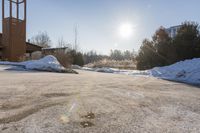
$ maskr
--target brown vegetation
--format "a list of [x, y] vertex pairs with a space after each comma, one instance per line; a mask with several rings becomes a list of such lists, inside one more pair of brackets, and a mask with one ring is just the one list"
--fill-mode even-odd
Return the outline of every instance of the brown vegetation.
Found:
[[136, 62], [131, 60], [121, 60], [121, 61], [106, 59], [102, 59], [102, 60], [92, 63], [90, 63], [84, 66], [90, 67], [93, 68], [99, 67], [97, 68], [108, 67], [112, 68], [127, 69], [136, 69]]

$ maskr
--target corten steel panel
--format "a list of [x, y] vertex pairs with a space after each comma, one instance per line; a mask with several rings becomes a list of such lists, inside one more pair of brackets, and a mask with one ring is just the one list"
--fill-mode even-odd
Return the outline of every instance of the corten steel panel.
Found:
[[[10, 0], [6, 0], [9, 1], [9, 7], [10, 13], [9, 17], [5, 18], [4, 13], [5, 13], [4, 9], [5, 10], [4, 4], [5, 0], [2, 0], [2, 16], [3, 24], [2, 28], [3, 30], [2, 43], [4, 48], [3, 49], [3, 58], [10, 61], [19, 61], [20, 59], [20, 58], [24, 57], [24, 56], [26, 52], [26, 0], [21, 0], [23, 1], [17, 0], [14, 1]], [[19, 4], [21, 4], [24, 3], [24, 18], [23, 20], [19, 19]], [[16, 4], [17, 6], [17, 18], [15, 18], [12, 16], [13, 10], [13, 4]]]
[[4, 47], [2, 45], [2, 34], [0, 34], [0, 48]]
[[[10, 61], [17, 61], [22, 57], [23, 57], [26, 52], [26, 42], [25, 27], [25, 23], [24, 21], [13, 18], [8, 18], [4, 19], [3, 36], [3, 42], [4, 46], [5, 46], [3, 51], [4, 57], [4, 58], [9, 60]], [[11, 27], [10, 25], [11, 23]]]

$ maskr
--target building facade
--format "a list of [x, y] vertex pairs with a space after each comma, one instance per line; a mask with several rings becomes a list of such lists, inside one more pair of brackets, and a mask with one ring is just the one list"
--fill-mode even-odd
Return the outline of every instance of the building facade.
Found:
[[[39, 46], [31, 43], [30, 42], [26, 42], [25, 48], [26, 52], [25, 51], [24, 56], [27, 55], [31, 56], [31, 54], [37, 51], [42, 51], [42, 47]], [[0, 59], [3, 59], [4, 55], [3, 56], [4, 52], [3, 51], [5, 47], [3, 46], [2, 41], [2, 35], [0, 32]], [[6, 58], [5, 60], [7, 60]]]
[[11, 61], [19, 61], [27, 55], [32, 55], [30, 54], [36, 51], [41, 51], [42, 49], [42, 47], [29, 43], [26, 42], [26, 25], [27, 11], [26, 13], [27, 7], [27, 0], [2, 0], [2, 35], [0, 32], [0, 59]]
[[42, 50], [42, 54], [43, 56], [50, 55], [54, 55], [54, 56], [59, 53], [64, 53], [65, 54], [69, 52], [69, 51], [68, 47], [63, 47], [59, 48], [43, 48]]

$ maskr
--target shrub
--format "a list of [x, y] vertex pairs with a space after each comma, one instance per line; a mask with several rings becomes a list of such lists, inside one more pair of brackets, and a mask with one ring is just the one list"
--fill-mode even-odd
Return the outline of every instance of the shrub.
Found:
[[72, 62], [72, 58], [70, 54], [70, 53], [63, 51], [57, 51], [54, 56], [55, 56], [60, 63], [60, 64], [66, 68], [69, 68], [71, 66]]
[[152, 38], [152, 42], [146, 39], [144, 40], [138, 54], [136, 58], [137, 62], [137, 69], [143, 70], [146, 69], [150, 69], [154, 67], [161, 66], [169, 65], [182, 60], [195, 58], [199, 58], [200, 56], [200, 43], [199, 26], [197, 23], [191, 22], [184, 22], [178, 31], [177, 35], [173, 38], [170, 38], [164, 28], [162, 27], [157, 30]]
[[136, 63], [132, 60], [121, 60], [121, 61], [106, 59], [102, 59], [102, 60], [87, 64], [86, 66], [89, 67], [94, 68], [98, 67], [96, 68], [108, 67], [112, 68], [127, 69], [136, 69]]

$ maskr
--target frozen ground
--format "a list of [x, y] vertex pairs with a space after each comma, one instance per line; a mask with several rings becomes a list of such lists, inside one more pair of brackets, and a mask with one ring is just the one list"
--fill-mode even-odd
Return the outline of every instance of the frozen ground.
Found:
[[142, 133], [149, 132], [158, 133], [165, 132], [186, 133], [184, 132], [196, 133], [200, 132], [200, 89], [196, 87], [184, 84], [167, 81], [151, 77], [137, 76], [132, 77], [127, 75], [100, 73], [87, 71], [79, 71], [79, 75], [70, 74], [48, 73], [49, 72], [41, 73], [33, 72], [5, 71], [6, 66], [0, 67], [0, 132], [4, 133], [80, 133], [125, 133], [138, 132]]
[[198, 85], [200, 85], [200, 58], [196, 58], [198, 59], [187, 60], [179, 62], [169, 66], [163, 67], [157, 67], [150, 70], [145, 71], [141, 71], [133, 70], [134, 71], [128, 70], [122, 70], [110, 68], [89, 68], [85, 67], [81, 68], [83, 70], [92, 71], [109, 73], [122, 74], [134, 76], [151, 76], [159, 78], [164, 79], [181, 82]]

